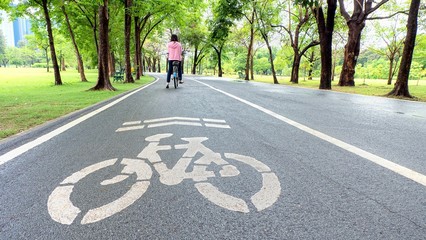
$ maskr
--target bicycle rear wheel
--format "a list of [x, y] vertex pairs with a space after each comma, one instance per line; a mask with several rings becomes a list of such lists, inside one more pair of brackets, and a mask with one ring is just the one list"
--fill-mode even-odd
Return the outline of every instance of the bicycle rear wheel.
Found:
[[177, 77], [174, 77], [173, 79], [174, 83], [174, 87], [177, 88], [178, 86], [178, 81]]

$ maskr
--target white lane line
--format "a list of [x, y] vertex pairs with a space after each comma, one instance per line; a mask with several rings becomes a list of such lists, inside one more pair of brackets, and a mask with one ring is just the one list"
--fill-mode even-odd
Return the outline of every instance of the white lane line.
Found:
[[218, 128], [229, 128], [227, 129], [232, 128], [228, 125], [216, 124], [209, 123], [205, 123], [206, 128], [207, 127]]
[[119, 128], [114, 132], [121, 132], [135, 130], [143, 129], [146, 126], [144, 125], [138, 125], [140, 126], [135, 126], [123, 127]]
[[178, 120], [193, 121], [200, 121], [200, 119], [198, 118], [193, 118], [177, 117], [170, 117], [166, 118], [161, 118], [157, 119], [145, 120], [144, 123], [150, 123], [166, 121]]
[[158, 123], [150, 124], [149, 123], [148, 128], [160, 127], [174, 125], [178, 125], [195, 126], [202, 126], [201, 123], [191, 122], [175, 121], [173, 121], [171, 122]]
[[126, 122], [121, 125], [125, 126], [130, 125], [134, 125], [141, 124], [141, 121], [133, 121], [129, 122]]
[[422, 174], [410, 169], [373, 154], [354, 146], [320, 132], [285, 117], [265, 108], [226, 92], [205, 83], [201, 82], [197, 80], [193, 80], [195, 81], [232, 98], [250, 106], [299, 129], [341, 148], [359, 156], [368, 160], [374, 163], [390, 170], [405, 177], [414, 181], [426, 187], [426, 176]]
[[27, 143], [4, 154], [0, 156], [0, 166], [22, 154], [35, 147], [45, 142], [62, 133], [84, 121], [111, 107], [129, 97], [157, 82], [159, 79], [157, 78], [156, 80], [149, 84], [139, 89], [127, 94], [116, 100], [94, 111], [87, 114], [52, 131], [32, 141]]
[[226, 121], [225, 120], [215, 119], [209, 119], [203, 118], [203, 121], [207, 122], [218, 123], [226, 123]]

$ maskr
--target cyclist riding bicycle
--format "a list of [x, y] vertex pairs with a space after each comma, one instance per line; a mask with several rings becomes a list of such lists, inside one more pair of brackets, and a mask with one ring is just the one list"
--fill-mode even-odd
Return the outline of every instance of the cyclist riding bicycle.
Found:
[[173, 64], [174, 60], [179, 62], [178, 71], [178, 78], [180, 82], [178, 83], [183, 83], [182, 78], [182, 71], [181, 67], [182, 55], [182, 47], [180, 43], [176, 34], [172, 34], [171, 37], [171, 41], [167, 44], [168, 50], [168, 63], [167, 84], [166, 88], [169, 88], [169, 84], [173, 70]]

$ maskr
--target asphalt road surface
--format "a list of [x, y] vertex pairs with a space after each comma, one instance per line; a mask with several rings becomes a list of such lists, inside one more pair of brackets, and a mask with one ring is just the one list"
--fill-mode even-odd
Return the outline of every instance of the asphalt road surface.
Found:
[[389, 99], [207, 77], [187, 76], [184, 83], [177, 88], [165, 89], [165, 74], [153, 74], [159, 80], [145, 87], [51, 122], [20, 135], [0, 142], [0, 239], [426, 239], [426, 104]]

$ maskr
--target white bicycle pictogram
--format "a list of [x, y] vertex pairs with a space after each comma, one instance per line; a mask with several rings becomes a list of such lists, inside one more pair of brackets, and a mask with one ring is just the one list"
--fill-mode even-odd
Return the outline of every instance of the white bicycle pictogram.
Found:
[[[244, 200], [221, 191], [208, 180], [217, 177], [231, 177], [238, 176], [240, 172], [237, 167], [231, 164], [220, 155], [202, 144], [209, 138], [203, 137], [180, 138], [187, 143], [174, 145], [174, 149], [181, 149], [185, 150], [183, 155], [172, 168], [168, 168], [161, 158], [159, 152], [173, 150], [172, 145], [160, 145], [160, 140], [172, 137], [173, 133], [165, 133], [151, 136], [146, 138], [148, 145], [140, 152], [136, 158], [109, 159], [89, 166], [74, 173], [63, 181], [52, 192], [48, 200], [48, 211], [53, 220], [66, 225], [72, 224], [82, 211], [72, 203], [71, 198], [74, 187], [80, 180], [97, 171], [111, 166], [119, 162], [124, 166], [120, 174], [110, 179], [102, 181], [101, 185], [116, 184], [128, 178], [132, 175], [136, 174], [136, 181], [124, 195], [117, 199], [100, 207], [91, 209], [84, 214], [80, 223], [85, 224], [97, 222], [109, 217], [123, 210], [131, 205], [147, 191], [153, 174], [152, 168], [158, 172], [160, 183], [167, 185], [177, 185], [186, 179], [192, 180], [199, 193], [213, 203], [228, 210], [246, 213], [250, 212], [248, 203]], [[277, 176], [268, 166], [254, 158], [233, 153], [224, 153], [224, 157], [247, 165], [255, 169], [262, 177], [262, 187], [250, 199], [251, 204], [255, 207], [257, 211], [261, 211], [273, 205], [277, 200], [282, 190]], [[213, 164], [220, 167], [218, 174], [206, 169]], [[187, 170], [192, 163], [192, 171]]]

